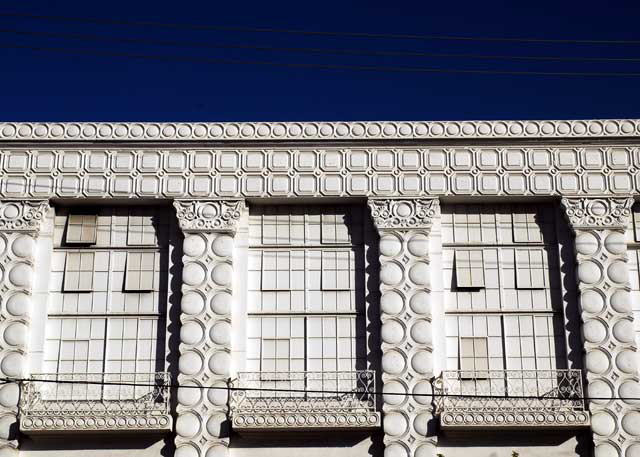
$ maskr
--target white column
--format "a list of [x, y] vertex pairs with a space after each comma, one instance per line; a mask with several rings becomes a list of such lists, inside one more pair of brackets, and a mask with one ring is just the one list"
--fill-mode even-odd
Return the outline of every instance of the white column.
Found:
[[[28, 348], [30, 313], [32, 302], [32, 291], [36, 245], [36, 241], [43, 221], [49, 208], [48, 203], [43, 201], [8, 201], [0, 203], [0, 328], [2, 329], [0, 337], [0, 373], [3, 378], [24, 378], [28, 373]], [[17, 423], [18, 403], [20, 395], [18, 383], [11, 382], [0, 386], [0, 457], [18, 456]]]
[[637, 441], [640, 437], [640, 385], [638, 381], [638, 361], [636, 353], [635, 336], [631, 298], [629, 292], [629, 275], [627, 263], [627, 248], [624, 234], [631, 214], [632, 198], [563, 198], [562, 203], [568, 220], [575, 234], [575, 249], [577, 257], [577, 270], [585, 354], [585, 362], [592, 430], [596, 457], [640, 457], [640, 445]]
[[[222, 457], [228, 455], [229, 433], [227, 385], [231, 370], [231, 327], [234, 237], [244, 204], [240, 201], [219, 201], [178, 201], [174, 202], [180, 227], [185, 236], [183, 247], [183, 277], [181, 311], [180, 352], [178, 381], [179, 385], [176, 428], [176, 457]], [[197, 386], [216, 387], [221, 389], [198, 389]]]
[[431, 379], [433, 375], [433, 351], [430, 294], [429, 234], [433, 218], [438, 215], [439, 203], [437, 199], [377, 199], [369, 201], [372, 216], [380, 237], [379, 245], [380, 263], [382, 366], [385, 457], [433, 457], [436, 453], [436, 436], [434, 428]]

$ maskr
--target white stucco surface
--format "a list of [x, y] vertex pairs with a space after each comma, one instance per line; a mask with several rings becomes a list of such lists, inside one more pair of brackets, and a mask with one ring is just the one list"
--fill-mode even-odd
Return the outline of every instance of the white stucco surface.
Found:
[[[0, 123], [0, 375], [13, 379], [0, 388], [0, 457], [593, 457], [640, 457], [638, 328], [640, 311], [640, 119], [557, 121], [181, 123]], [[148, 374], [181, 387], [165, 395], [106, 398], [95, 379], [81, 387], [85, 375], [119, 374]], [[117, 408], [100, 411], [101, 403], [121, 408], [150, 401], [164, 415], [162, 425], [149, 412], [117, 418]], [[33, 387], [48, 372], [50, 395]], [[116, 331], [123, 321], [146, 323], [126, 331]], [[75, 385], [63, 382], [61, 374], [79, 375]]]
[[353, 457], [382, 456], [382, 450], [380, 446], [376, 447], [370, 437], [336, 439], [336, 433], [328, 434], [334, 436], [321, 439], [309, 439], [305, 440], [297, 439], [288, 441], [267, 439], [264, 445], [260, 445], [260, 440], [248, 442], [241, 440], [235, 440], [230, 450], [230, 457]]

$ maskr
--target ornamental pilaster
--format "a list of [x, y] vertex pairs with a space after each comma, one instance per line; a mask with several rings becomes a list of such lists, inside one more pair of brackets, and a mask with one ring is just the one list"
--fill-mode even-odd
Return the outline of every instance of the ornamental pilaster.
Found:
[[433, 353], [430, 293], [429, 235], [433, 219], [439, 214], [439, 203], [437, 199], [373, 199], [368, 201], [372, 217], [379, 234], [381, 310], [382, 367], [385, 456], [402, 457], [435, 456], [436, 437], [432, 426], [434, 422], [432, 401]]
[[174, 201], [180, 228], [184, 234], [183, 253], [183, 280], [182, 289], [179, 373], [178, 378], [179, 382], [176, 429], [176, 457], [222, 457], [228, 455], [229, 436], [228, 405], [228, 385], [231, 367], [231, 326], [234, 235], [245, 204], [241, 201], [218, 200], [214, 201], [190, 201]]
[[570, 225], [575, 234], [575, 246], [585, 358], [586, 375], [588, 383], [589, 408], [592, 416], [591, 423], [596, 457], [626, 456], [631, 457], [640, 455], [640, 416], [638, 398], [640, 394], [633, 314], [629, 286], [629, 276], [627, 250], [625, 235], [631, 213], [633, 198], [562, 198], [562, 205]]
[[[0, 328], [2, 329], [0, 337], [0, 373], [3, 378], [19, 379], [27, 376], [28, 366], [28, 340], [36, 245], [36, 240], [49, 207], [47, 201], [0, 201]], [[18, 404], [20, 393], [19, 382], [9, 382], [0, 386], [0, 455], [5, 456], [18, 455], [17, 424]]]

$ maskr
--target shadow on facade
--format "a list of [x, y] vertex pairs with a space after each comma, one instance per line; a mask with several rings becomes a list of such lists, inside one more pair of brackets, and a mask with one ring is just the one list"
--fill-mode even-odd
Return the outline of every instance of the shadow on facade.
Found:
[[[137, 433], [133, 436], [119, 435], [116, 440], [110, 433], [102, 436], [96, 435], [74, 435], [73, 440], [66, 436], [27, 438], [21, 439], [21, 450], [27, 452], [31, 451], [36, 452], [41, 451], [45, 454], [55, 451], [69, 451], [71, 456], [73, 451], [83, 452], [83, 456], [112, 454], [108, 452], [115, 450], [129, 451], [141, 451], [135, 456], [157, 456], [159, 451], [163, 457], [173, 456], [173, 452], [164, 452], [168, 441], [173, 442], [172, 436], [167, 434], [165, 438], [156, 434], [141, 434]], [[147, 455], [144, 450], [149, 451]]]
[[[177, 219], [174, 208], [170, 207], [168, 211], [168, 218], [170, 222], [161, 244], [169, 247], [162, 250], [161, 259], [162, 265], [167, 265], [168, 274], [161, 276], [160, 289], [168, 291], [165, 315], [168, 341], [164, 344], [157, 344], [158, 353], [156, 359], [159, 363], [163, 360], [165, 361], [171, 385], [178, 385], [178, 368], [180, 327], [182, 271], [182, 254], [183, 236], [177, 225]], [[164, 444], [160, 452], [163, 457], [172, 457], [175, 451], [174, 434], [164, 436]], [[175, 421], [177, 417], [176, 409], [178, 388], [170, 388], [170, 408]], [[152, 222], [158, 235], [163, 232], [159, 227], [159, 221], [154, 218]], [[163, 371], [164, 367], [159, 367], [159, 371]]]
[[557, 224], [557, 240], [560, 258], [560, 269], [562, 280], [562, 301], [564, 309], [565, 321], [564, 330], [567, 337], [567, 342], [568, 350], [567, 359], [571, 368], [582, 368], [583, 362], [583, 345], [580, 332], [581, 324], [580, 309], [578, 303], [577, 280], [575, 273], [576, 265], [573, 244], [573, 235], [562, 213], [562, 208], [556, 207], [557, 221], [561, 221]]
[[343, 457], [361, 456], [382, 457], [384, 453], [384, 447], [382, 443], [382, 431], [346, 431], [334, 432], [329, 430], [317, 431], [283, 431], [267, 430], [262, 433], [249, 434], [243, 435], [233, 434], [230, 441], [230, 446], [238, 456], [260, 456], [297, 457], [328, 456]]
[[[438, 440], [439, 452], [446, 457], [460, 457], [472, 454], [493, 457], [500, 455], [510, 455], [512, 450], [520, 452], [525, 449], [533, 455], [541, 455], [556, 456], [554, 455], [589, 457], [593, 454], [590, 434], [588, 430], [577, 432], [575, 430], [557, 431], [524, 430], [520, 431], [511, 430], [507, 433], [503, 432], [491, 431], [488, 427], [475, 432], [471, 431], [457, 434], [446, 433], [441, 435]], [[485, 448], [487, 452], [478, 452], [478, 448]]]

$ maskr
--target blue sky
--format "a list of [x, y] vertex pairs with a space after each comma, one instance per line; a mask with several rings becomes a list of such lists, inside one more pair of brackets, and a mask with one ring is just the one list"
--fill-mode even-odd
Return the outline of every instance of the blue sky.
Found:
[[[628, 1], [448, 1], [394, 2], [378, 0], [307, 2], [180, 1], [104, 1], [32, 1], [0, 3], [0, 118], [4, 121], [208, 121], [540, 119], [640, 117], [640, 76], [614, 77], [473, 74], [336, 70], [255, 65], [232, 65], [212, 63], [206, 59], [323, 65], [521, 72], [640, 73], [640, 44], [602, 44], [403, 39], [210, 30], [198, 30], [195, 25], [286, 29], [330, 32], [507, 38], [640, 41], [640, 1]], [[213, 47], [231, 45], [447, 54], [611, 58], [637, 58], [637, 62], [524, 61], [434, 57], [320, 54]], [[177, 27], [108, 24], [8, 16], [1, 13], [9, 13], [136, 22], [172, 23]], [[187, 46], [149, 44], [160, 41], [191, 43]], [[121, 54], [152, 57], [132, 59]]]

